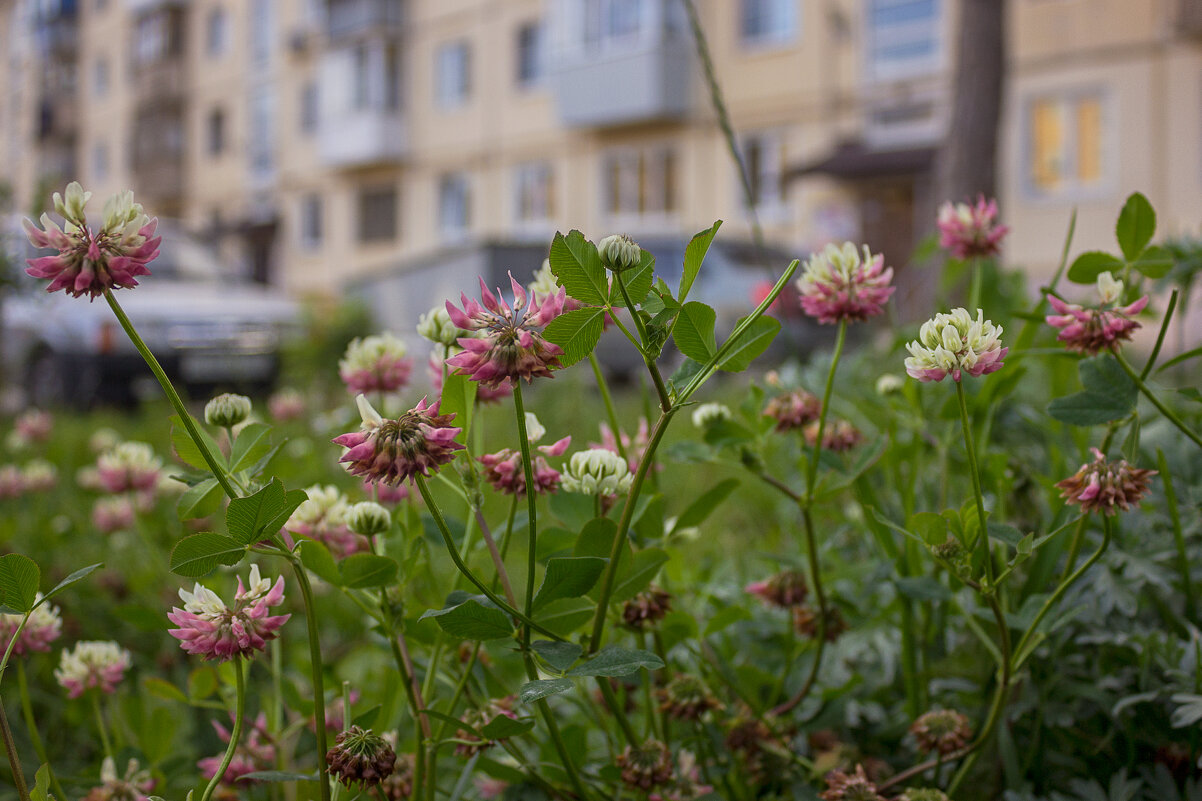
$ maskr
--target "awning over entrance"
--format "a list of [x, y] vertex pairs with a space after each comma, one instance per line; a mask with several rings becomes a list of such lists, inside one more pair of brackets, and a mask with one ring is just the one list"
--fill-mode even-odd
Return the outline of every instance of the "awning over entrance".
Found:
[[869, 147], [861, 141], [846, 141], [839, 144], [829, 156], [811, 163], [795, 165], [786, 169], [784, 176], [785, 182], [812, 175], [824, 175], [847, 180], [859, 180], [889, 177], [912, 176], [929, 172], [933, 166], [936, 149], [930, 146], [904, 149], [882, 150]]

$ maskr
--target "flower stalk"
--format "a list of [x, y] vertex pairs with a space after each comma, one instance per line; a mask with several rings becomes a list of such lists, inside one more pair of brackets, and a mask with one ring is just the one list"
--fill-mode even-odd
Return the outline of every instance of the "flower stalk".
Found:
[[[209, 801], [220, 783], [233, 758], [241, 738], [246, 692], [242, 657], [233, 658], [236, 686], [236, 697], [234, 718], [229, 743], [219, 767], [203, 791], [199, 801]], [[318, 733], [324, 732], [323, 696], [315, 696], [315, 714], [320, 716], [318, 720]], [[323, 772], [319, 776], [319, 780], [328, 795], [328, 783]], [[324, 754], [321, 762], [324, 769]]]

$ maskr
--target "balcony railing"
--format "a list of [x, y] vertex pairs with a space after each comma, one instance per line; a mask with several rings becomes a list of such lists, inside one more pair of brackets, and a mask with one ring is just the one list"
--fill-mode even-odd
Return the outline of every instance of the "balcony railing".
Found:
[[555, 95], [560, 116], [565, 125], [575, 127], [605, 127], [681, 117], [688, 111], [693, 55], [685, 39], [669, 39], [593, 55], [553, 59], [549, 72], [549, 80]]
[[336, 115], [324, 116], [320, 119], [318, 134], [318, 150], [320, 158], [327, 167], [350, 168], [397, 162], [407, 153], [407, 133], [402, 113], [398, 110], [368, 108], [349, 111]]
[[329, 0], [327, 11], [327, 35], [332, 40], [372, 32], [393, 33], [400, 27], [402, 21], [401, 0]]

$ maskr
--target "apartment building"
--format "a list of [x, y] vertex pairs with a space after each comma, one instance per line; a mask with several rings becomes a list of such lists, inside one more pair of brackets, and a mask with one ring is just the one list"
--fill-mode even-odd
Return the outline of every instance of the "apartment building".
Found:
[[[0, 147], [6, 156], [0, 172], [23, 210], [48, 186], [76, 177], [100, 195], [130, 185], [153, 213], [180, 217], [242, 260], [251, 274], [300, 293], [335, 291], [351, 281], [400, 272], [501, 244], [546, 243], [555, 229], [580, 228], [591, 234], [686, 235], [724, 218], [724, 237], [749, 237], [752, 220], [700, 67], [682, 0], [0, 0]], [[801, 255], [829, 240], [865, 239], [900, 267], [930, 219], [932, 158], [947, 126], [955, 46], [956, 0], [695, 0], [766, 237]], [[1009, 33], [1000, 192], [1004, 218], [1019, 234], [1008, 242], [1008, 260], [1045, 271], [1051, 266], [1072, 207], [1079, 208], [1078, 246], [1107, 247], [1115, 214], [1128, 191], [1144, 190], [1160, 210], [1162, 232], [1195, 232], [1202, 187], [1202, 0], [1007, 0]]]

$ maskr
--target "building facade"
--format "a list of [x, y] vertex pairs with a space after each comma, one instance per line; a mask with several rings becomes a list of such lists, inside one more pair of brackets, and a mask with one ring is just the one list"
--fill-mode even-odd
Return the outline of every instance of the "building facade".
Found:
[[[579, 228], [596, 238], [618, 230], [635, 235], [686, 235], [724, 219], [723, 237], [750, 237], [749, 192], [766, 238], [802, 255], [830, 240], [864, 239], [901, 267], [930, 220], [932, 156], [946, 128], [955, 54], [956, 0], [696, 0], [695, 5], [747, 171], [746, 187], [733, 165], [681, 0], [0, 0], [0, 151], [0, 178], [23, 213], [65, 180], [78, 179], [100, 196], [130, 186], [153, 214], [181, 218], [241, 261], [250, 275], [299, 293], [322, 292], [486, 243], [546, 243], [555, 230]], [[1127, 192], [1144, 191], [1159, 210], [1162, 233], [1196, 232], [1202, 193], [1202, 5], [1198, 0], [1008, 0], [1007, 78], [1001, 135], [1000, 198], [1005, 220], [1019, 233], [1006, 246], [1010, 263], [1050, 270], [1071, 211], [1078, 207], [1077, 248], [1109, 247], [1114, 217]]]

